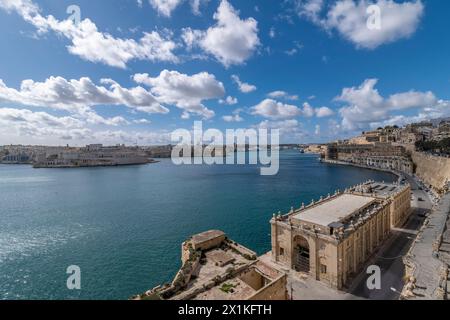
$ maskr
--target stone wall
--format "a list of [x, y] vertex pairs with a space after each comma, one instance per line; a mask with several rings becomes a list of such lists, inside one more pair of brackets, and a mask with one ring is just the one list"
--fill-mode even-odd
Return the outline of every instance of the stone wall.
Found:
[[220, 246], [225, 239], [226, 239], [226, 235], [222, 231], [216, 230], [211, 230], [192, 236], [190, 242], [195, 250], [200, 250], [204, 251]]
[[447, 184], [450, 180], [450, 158], [439, 157], [433, 156], [418, 152], [412, 152], [412, 157], [413, 161], [416, 166], [416, 174], [425, 184], [430, 185], [433, 189], [439, 193], [446, 192]]
[[287, 290], [286, 292], [287, 284], [287, 275], [282, 275], [271, 283], [265, 287], [258, 291], [252, 296], [248, 300], [258, 301], [281, 300], [287, 300]]

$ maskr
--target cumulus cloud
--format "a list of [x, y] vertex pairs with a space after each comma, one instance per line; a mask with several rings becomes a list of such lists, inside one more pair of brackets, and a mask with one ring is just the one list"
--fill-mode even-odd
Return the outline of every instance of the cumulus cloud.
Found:
[[297, 107], [293, 105], [285, 104], [272, 99], [265, 99], [257, 105], [251, 108], [251, 113], [254, 115], [260, 116], [274, 120], [292, 118], [301, 115], [302, 111]]
[[267, 95], [269, 98], [278, 99], [276, 98], [280, 99], [282, 98], [288, 100], [298, 100], [298, 95], [291, 95], [284, 91], [278, 90], [276, 91], [271, 92]]
[[133, 144], [137, 142], [141, 145], [160, 144], [165, 144], [170, 143], [170, 132], [164, 131], [135, 131], [113, 130], [95, 130], [88, 127], [86, 121], [69, 116], [55, 116], [45, 112], [37, 112], [25, 109], [4, 108], [0, 108], [0, 143], [7, 144], [13, 143], [59, 145], [68, 143], [80, 145], [100, 142], [113, 145], [119, 143]]
[[[166, 17], [170, 17], [172, 13], [178, 6], [184, 2], [186, 1], [184, 0], [149, 0], [151, 6], [160, 14]], [[200, 15], [200, 6], [204, 3], [208, 2], [210, 0], [189, 0], [192, 12], [196, 15]], [[141, 1], [140, 7], [142, 6], [142, 2]]]
[[146, 32], [140, 40], [116, 38], [110, 34], [98, 31], [97, 26], [89, 19], [85, 19], [77, 23], [72, 19], [60, 21], [51, 15], [47, 16], [41, 15], [39, 7], [30, 0], [0, 0], [0, 8], [9, 12], [16, 12], [26, 21], [34, 26], [40, 35], [52, 31], [66, 38], [71, 41], [71, 45], [67, 46], [69, 52], [91, 62], [98, 62], [114, 67], [125, 68], [128, 62], [135, 59], [142, 60], [172, 62], [177, 62], [178, 59], [173, 52], [176, 48], [177, 44], [171, 40], [171, 33], [167, 30], [164, 35], [156, 31]]
[[[334, 4], [326, 8], [323, 0], [294, 0], [295, 9], [300, 16], [305, 17], [322, 28], [328, 31], [335, 30], [344, 38], [353, 43], [359, 48], [374, 49], [384, 44], [391, 43], [412, 36], [416, 31], [424, 12], [424, 6], [421, 0], [409, 1], [398, 3], [392, 0], [377, 0], [373, 1], [365, 0], [339, 0], [334, 2]], [[368, 9], [371, 5], [375, 5], [379, 8], [380, 16], [380, 23], [379, 28], [369, 28], [368, 23], [374, 16], [374, 12], [368, 11]]]
[[167, 17], [170, 17], [172, 12], [183, 0], [151, 0], [149, 1], [151, 5], [151, 6], [161, 14]]
[[138, 124], [149, 124], [152, 122], [147, 119], [142, 118], [144, 119], [142, 119], [137, 119], [133, 121], [133, 123]]
[[304, 116], [309, 118], [314, 116], [315, 115], [315, 111], [314, 109], [309, 103], [305, 102], [303, 105], [303, 108], [302, 113]]
[[346, 130], [357, 130], [366, 128], [370, 126], [374, 123], [379, 123], [388, 121], [394, 117], [393, 112], [402, 110], [418, 108], [422, 110], [426, 110], [430, 108], [434, 108], [440, 103], [432, 92], [425, 92], [411, 91], [394, 94], [386, 98], [382, 97], [375, 87], [378, 82], [378, 79], [367, 79], [358, 87], [344, 88], [340, 96], [335, 99], [346, 104], [341, 108], [339, 112], [342, 117], [342, 128]]
[[319, 107], [321, 108], [316, 108], [315, 111], [317, 117], [320, 118], [328, 117], [334, 115], [334, 111], [327, 107]]
[[221, 99], [220, 98], [219, 103], [224, 104], [230, 105], [234, 105], [238, 103], [238, 99], [234, 97], [229, 96], [228, 95], [226, 99]]
[[222, 0], [214, 16], [217, 23], [206, 30], [194, 30], [190, 28], [183, 29], [183, 38], [189, 47], [197, 46], [203, 49], [207, 53], [213, 56], [226, 67], [242, 64], [250, 58], [260, 44], [258, 33], [257, 21], [254, 18], [240, 19], [238, 11], [226, 0]]
[[158, 77], [152, 77], [147, 74], [135, 74], [133, 78], [137, 82], [149, 86], [152, 93], [159, 101], [169, 104], [173, 104], [184, 111], [183, 117], [187, 119], [190, 113], [196, 114], [208, 119], [214, 116], [214, 112], [203, 105], [203, 100], [217, 99], [223, 97], [225, 93], [224, 84], [216, 80], [215, 76], [206, 72], [202, 72], [191, 76], [174, 71], [163, 70]]
[[236, 75], [232, 75], [231, 77], [233, 81], [237, 84], [239, 91], [241, 91], [243, 93], [250, 93], [257, 90], [257, 87], [253, 85], [241, 81], [239, 77]]
[[19, 91], [9, 87], [0, 78], [0, 101], [7, 102], [18, 103], [24, 105], [39, 107], [46, 107], [64, 110], [73, 113], [85, 114], [91, 112], [90, 108], [101, 105], [122, 105], [140, 111], [148, 113], [160, 113], [164, 114], [169, 112], [168, 108], [163, 107], [150, 92], [141, 87], [125, 88], [116, 82], [110, 79], [102, 79], [101, 83], [109, 86], [96, 85], [89, 77], [83, 77], [78, 80], [76, 79], [67, 80], [62, 77], [53, 77], [53, 76], [42, 82], [36, 82], [30, 79], [22, 81]]
[[308, 118], [316, 117], [321, 118], [330, 116], [334, 114], [332, 110], [327, 107], [315, 108], [307, 102], [303, 103], [302, 108], [292, 105], [280, 102], [273, 99], [265, 99], [257, 105], [251, 108], [251, 114], [261, 116], [272, 120], [287, 119], [293, 118], [298, 116], [302, 116]]
[[84, 127], [84, 122], [71, 116], [57, 117], [44, 112], [35, 112], [25, 109], [0, 108], [0, 131], [3, 134], [32, 137], [47, 137], [51, 136], [58, 137], [61, 139], [67, 139], [74, 136], [83, 136], [87, 131]]
[[416, 115], [393, 115], [387, 119], [383, 121], [369, 123], [371, 128], [376, 128], [385, 126], [390, 125], [396, 125], [403, 126], [412, 123], [416, 123], [435, 119], [442, 118], [446, 118], [450, 117], [450, 101], [446, 100], [438, 100], [434, 105], [420, 109]]
[[327, 107], [323, 106], [324, 107], [315, 108], [312, 106], [307, 102], [303, 103], [302, 115], [309, 118], [316, 116], [317, 118], [321, 118], [328, 117], [334, 115], [334, 111]]
[[226, 122], [241, 122], [245, 120], [240, 116], [240, 113], [244, 110], [240, 109], [235, 109], [237, 110], [234, 110], [232, 115], [227, 115], [222, 117], [222, 119]]

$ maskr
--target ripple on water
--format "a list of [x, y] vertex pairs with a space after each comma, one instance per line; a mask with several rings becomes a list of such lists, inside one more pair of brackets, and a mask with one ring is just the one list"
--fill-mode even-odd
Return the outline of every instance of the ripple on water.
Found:
[[43, 253], [51, 251], [63, 246], [69, 242], [83, 237], [94, 230], [91, 228], [79, 225], [69, 227], [55, 227], [27, 229], [3, 232], [0, 233], [0, 264], [8, 260], [13, 260], [22, 257], [28, 257], [34, 255], [39, 255]]

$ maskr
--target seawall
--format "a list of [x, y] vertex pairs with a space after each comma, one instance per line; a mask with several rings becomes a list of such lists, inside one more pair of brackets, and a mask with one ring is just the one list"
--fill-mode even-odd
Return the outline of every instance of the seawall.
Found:
[[349, 162], [332, 160], [322, 159], [321, 161], [324, 163], [339, 165], [344, 165], [348, 166], [357, 167], [365, 169], [373, 170], [377, 171], [390, 173], [397, 177], [399, 183], [403, 178], [403, 177], [399, 172], [392, 170], [385, 169], [376, 167], [372, 167], [351, 163]]

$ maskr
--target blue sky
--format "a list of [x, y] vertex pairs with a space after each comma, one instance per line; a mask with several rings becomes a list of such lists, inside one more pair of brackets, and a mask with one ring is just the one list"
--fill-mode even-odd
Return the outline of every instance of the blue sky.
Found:
[[[0, 80], [0, 144], [21, 143], [58, 145], [62, 144], [81, 145], [93, 142], [139, 144], [143, 145], [170, 142], [170, 131], [179, 128], [191, 128], [195, 120], [204, 120], [204, 126], [224, 130], [228, 128], [280, 128], [285, 143], [325, 142], [354, 135], [361, 131], [389, 124], [405, 124], [409, 122], [450, 115], [450, 20], [447, 16], [450, 8], [448, 1], [426, 0], [395, 1], [387, 0], [288, 0], [284, 1], [188, 0], [154, 0], [64, 1], [0, 0]], [[80, 8], [80, 20], [66, 12], [71, 4]], [[376, 5], [379, 11], [370, 11], [371, 5]], [[368, 20], [374, 23], [369, 29]]]

